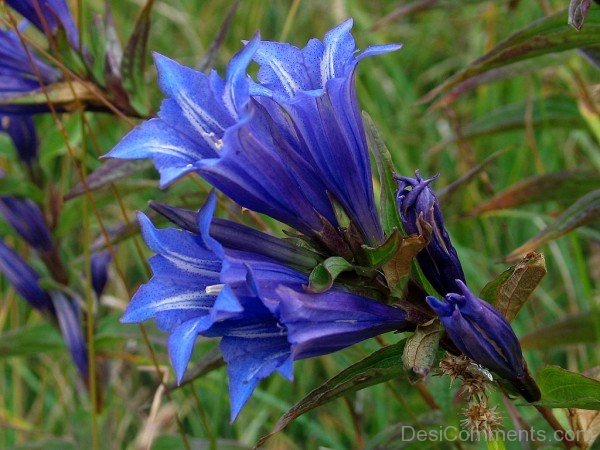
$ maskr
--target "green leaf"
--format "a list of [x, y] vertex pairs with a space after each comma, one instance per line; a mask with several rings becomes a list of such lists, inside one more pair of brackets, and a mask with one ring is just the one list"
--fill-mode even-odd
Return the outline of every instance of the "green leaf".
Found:
[[503, 272], [497, 279], [487, 284], [482, 291], [481, 297], [492, 304], [510, 322], [514, 319], [522, 307], [547, 273], [545, 261], [543, 254], [533, 252], [528, 255], [516, 265]]
[[309, 277], [309, 281], [308, 290], [315, 293], [325, 292], [331, 288], [336, 278], [342, 273], [346, 271], [350, 271], [354, 269], [353, 265], [341, 257], [330, 257], [315, 267], [312, 271]]
[[53, 352], [66, 350], [66, 346], [60, 334], [57, 329], [48, 323], [25, 326], [0, 334], [0, 358], [19, 356], [30, 356], [45, 352]]
[[505, 257], [503, 261], [513, 261], [517, 259], [522, 255], [527, 253], [549, 242], [558, 238], [579, 227], [593, 222], [600, 218], [600, 188], [582, 197], [566, 210], [549, 225], [536, 236], [528, 241]]
[[523, 336], [521, 340], [522, 347], [526, 349], [539, 349], [554, 348], [558, 346], [585, 343], [596, 343], [600, 342], [600, 315], [594, 311], [587, 311], [579, 314], [568, 316], [556, 322], [546, 325]]
[[573, 30], [567, 23], [567, 11], [563, 10], [535, 21], [501, 42], [486, 54], [476, 60], [468, 66], [428, 93], [421, 101], [426, 102], [431, 101], [440, 94], [448, 91], [463, 82], [488, 71], [542, 55], [595, 45], [600, 41], [600, 9], [591, 9], [586, 20], [586, 26], [580, 31]]
[[429, 372], [434, 362], [439, 346], [439, 342], [444, 332], [444, 328], [438, 320], [433, 320], [426, 324], [419, 325], [413, 334], [407, 339], [402, 357], [402, 361], [405, 367], [422, 376], [426, 376]]
[[374, 248], [363, 245], [362, 247], [368, 263], [371, 267], [379, 267], [393, 258], [396, 254], [402, 243], [402, 238], [399, 234], [398, 229], [394, 229], [381, 246]]
[[[461, 139], [471, 139], [488, 136], [524, 128], [528, 122], [533, 128], [542, 125], [553, 125], [559, 127], [572, 127], [576, 125], [584, 126], [584, 122], [576, 103], [570, 98], [554, 97], [534, 101], [531, 105], [526, 102], [522, 102], [514, 104], [503, 105], [484, 116], [464, 126], [461, 130]], [[451, 137], [441, 142], [430, 149], [427, 153], [436, 153], [449, 144], [457, 141], [457, 137]]]
[[148, 39], [151, 22], [150, 17], [154, 0], [147, 0], [138, 18], [134, 29], [128, 41], [124, 51], [121, 66], [121, 72], [123, 85], [128, 93], [132, 105], [139, 114], [146, 115], [148, 111], [147, 103], [146, 84], [144, 81], [144, 75], [146, 64]]
[[[86, 180], [87, 188], [91, 191], [95, 191], [111, 184], [132, 174], [152, 167], [152, 161], [148, 160], [128, 160], [110, 159], [88, 176]], [[69, 200], [84, 194], [86, 189], [83, 183], [79, 182], [64, 196], [64, 200]]]
[[271, 436], [280, 431], [301, 415], [340, 397], [345, 396], [362, 389], [394, 379], [406, 373], [400, 362], [405, 342], [402, 341], [396, 344], [385, 347], [373, 353], [357, 363], [344, 370], [308, 394], [281, 417], [271, 432], [259, 440], [256, 447], [263, 445]]
[[472, 217], [491, 211], [516, 207], [534, 203], [550, 201], [573, 201], [593, 190], [600, 188], [600, 173], [588, 170], [561, 171], [527, 178], [502, 191], [478, 206], [468, 214]]
[[536, 405], [553, 408], [572, 408], [596, 410], [600, 410], [600, 382], [593, 379], [577, 373], [571, 372], [556, 366], [547, 366], [542, 369], [538, 375], [537, 380], [542, 394], [542, 398]]
[[390, 235], [394, 229], [403, 230], [402, 223], [400, 218], [396, 200], [396, 192], [398, 188], [397, 184], [393, 176], [395, 170], [390, 152], [383, 141], [372, 119], [367, 112], [363, 111], [362, 114], [366, 129], [368, 145], [374, 157], [379, 175], [380, 187], [380, 205], [382, 224], [385, 234]]

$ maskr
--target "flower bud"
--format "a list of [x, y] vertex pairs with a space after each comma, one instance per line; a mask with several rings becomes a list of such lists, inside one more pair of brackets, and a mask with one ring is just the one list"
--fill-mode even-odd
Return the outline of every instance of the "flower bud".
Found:
[[399, 188], [397, 194], [397, 202], [401, 219], [406, 232], [410, 234], [430, 235], [430, 242], [416, 257], [422, 271], [436, 291], [443, 295], [457, 291], [455, 280], [465, 281], [464, 273], [456, 252], [444, 227], [443, 219], [438, 200], [429, 185], [436, 177], [424, 180], [420, 176], [417, 170], [415, 174], [416, 178], [404, 177], [397, 177]]
[[51, 251], [53, 247], [51, 235], [40, 209], [34, 202], [29, 199], [9, 196], [2, 196], [0, 199], [0, 213], [17, 234], [36, 250], [43, 252]]
[[515, 389], [528, 401], [537, 401], [540, 397], [540, 391], [528, 372], [519, 341], [507, 320], [492, 306], [474, 295], [461, 280], [455, 280], [461, 294], [451, 293], [445, 296], [445, 301], [441, 301], [431, 296], [427, 297], [427, 302], [439, 317], [449, 337], [460, 351], [474, 361], [495, 373], [500, 377], [510, 382]]
[[40, 277], [38, 273], [23, 260], [15, 251], [10, 248], [0, 239], [0, 271], [17, 292], [29, 303], [35, 308], [42, 311], [54, 310], [53, 309], [49, 294], [39, 287], [38, 282]]

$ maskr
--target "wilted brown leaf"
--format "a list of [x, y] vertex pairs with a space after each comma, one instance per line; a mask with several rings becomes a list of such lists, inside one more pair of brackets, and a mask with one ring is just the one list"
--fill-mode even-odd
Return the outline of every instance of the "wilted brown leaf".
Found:
[[547, 273], [544, 255], [540, 253], [532, 252], [525, 256], [525, 258], [518, 263], [507, 278], [497, 286], [494, 297], [493, 304], [503, 315], [508, 321], [512, 321], [516, 316], [522, 307]]
[[408, 276], [412, 262], [414, 258], [427, 244], [427, 240], [424, 236], [415, 234], [404, 238], [403, 239], [395, 255], [382, 266], [383, 271], [389, 287], [393, 289], [403, 277]]

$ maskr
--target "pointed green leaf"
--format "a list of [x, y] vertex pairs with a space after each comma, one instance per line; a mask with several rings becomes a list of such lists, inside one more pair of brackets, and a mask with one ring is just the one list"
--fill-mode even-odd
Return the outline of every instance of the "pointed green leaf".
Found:
[[596, 410], [600, 410], [600, 381], [595, 380], [580, 374], [568, 371], [556, 366], [547, 366], [542, 369], [538, 375], [537, 380], [542, 394], [542, 398], [536, 405], [554, 408], [574, 408]]
[[128, 41], [124, 51], [121, 66], [121, 70], [123, 85], [127, 91], [133, 107], [141, 114], [147, 114], [147, 104], [146, 85], [144, 81], [144, 75], [146, 64], [148, 39], [151, 22], [150, 17], [154, 0], [148, 0], [142, 10], [138, 18], [134, 29]]
[[[91, 191], [95, 191], [111, 184], [132, 174], [146, 169], [152, 167], [152, 161], [146, 160], [126, 160], [110, 159], [88, 176], [86, 180], [87, 188]], [[86, 188], [83, 183], [79, 182], [64, 196], [65, 200], [70, 200], [86, 193]]]
[[540, 247], [551, 241], [556, 239], [581, 226], [597, 221], [600, 217], [600, 188], [582, 197], [558, 217], [549, 225], [536, 236], [512, 252], [504, 258], [504, 261], [513, 261], [536, 248]]
[[567, 11], [563, 10], [549, 16], [539, 19], [502, 41], [485, 55], [477, 59], [466, 68], [453, 76], [425, 96], [422, 101], [427, 102], [432, 100], [440, 94], [448, 91], [463, 82], [490, 70], [542, 55], [595, 45], [600, 41], [600, 9], [594, 8], [589, 11], [586, 20], [586, 26], [580, 31], [574, 30], [567, 22]]
[[397, 229], [394, 229], [383, 244], [381, 246], [374, 248], [363, 245], [363, 250], [368, 262], [371, 267], [378, 267], [391, 260], [397, 252], [402, 242], [402, 238]]
[[587, 311], [582, 313], [565, 317], [556, 322], [546, 325], [523, 336], [521, 342], [523, 348], [530, 349], [538, 349], [553, 348], [560, 346], [587, 343], [600, 343], [600, 314], [594, 311]]
[[372, 119], [364, 110], [362, 114], [364, 120], [367, 138], [369, 148], [374, 157], [379, 175], [380, 185], [380, 208], [383, 228], [386, 235], [391, 234], [394, 228], [403, 230], [398, 210], [396, 199], [397, 183], [393, 176], [395, 170], [390, 153], [382, 139]]
[[66, 350], [66, 346], [60, 334], [57, 329], [48, 323], [42, 323], [22, 327], [0, 334], [0, 357], [29, 356], [45, 352], [53, 352]]
[[373, 353], [359, 362], [347, 368], [308, 394], [280, 418], [271, 433], [261, 438], [257, 444], [258, 448], [273, 435], [281, 430], [301, 415], [340, 397], [350, 394], [359, 390], [397, 378], [404, 374], [405, 370], [400, 362], [404, 346], [404, 340], [396, 344], [385, 347]]
[[521, 206], [534, 203], [550, 201], [560, 201], [565, 202], [574, 201], [592, 190], [600, 189], [600, 173], [588, 170], [561, 171], [527, 178], [502, 191], [478, 206], [468, 214], [472, 217], [491, 211]]

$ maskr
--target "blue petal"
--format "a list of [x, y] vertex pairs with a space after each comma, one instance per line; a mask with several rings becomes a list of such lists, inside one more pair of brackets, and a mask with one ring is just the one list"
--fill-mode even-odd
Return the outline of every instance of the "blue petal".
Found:
[[226, 336], [221, 340], [220, 348], [228, 367], [230, 401], [231, 409], [231, 421], [233, 422], [251, 395], [260, 380], [267, 377], [280, 368], [285, 374], [289, 375], [290, 369], [290, 350], [285, 334], [281, 334], [280, 330], [275, 327], [262, 326], [253, 328], [246, 334], [243, 328], [237, 328], [233, 336]]
[[208, 316], [201, 317], [186, 321], [174, 328], [169, 338], [169, 353], [177, 378], [178, 384], [182, 380], [188, 363], [192, 353], [194, 345], [198, 335], [207, 330], [216, 322], [224, 320], [228, 318], [235, 317], [244, 310], [232, 290], [226, 285], [217, 298]]
[[82, 326], [79, 320], [75, 305], [70, 302], [60, 292], [53, 292], [51, 295], [56, 314], [61, 332], [69, 350], [72, 358], [84, 381], [88, 383], [89, 372], [87, 344], [82, 331]]
[[33, 307], [43, 312], [53, 311], [52, 303], [49, 294], [41, 288], [38, 283], [40, 275], [30, 266], [13, 250], [7, 246], [1, 238], [0, 241], [0, 272], [21, 296]]
[[333, 290], [323, 294], [309, 294], [282, 286], [276, 290], [280, 297], [279, 318], [288, 330], [288, 340], [292, 345], [294, 359], [306, 358], [334, 352], [385, 332], [395, 330], [403, 331], [407, 329], [406, 315], [404, 311], [358, 295]]
[[108, 153], [103, 157], [127, 159], [138, 159], [153, 158], [154, 164], [161, 176], [160, 186], [163, 188], [180, 178], [196, 170], [195, 163], [203, 158], [216, 156], [215, 152], [197, 140], [188, 137], [183, 133], [178, 132], [161, 119], [151, 119], [129, 133]]
[[[35, 127], [34, 122], [31, 116], [4, 115], [0, 117], [0, 129], [8, 133], [18, 154], [20, 160], [25, 163], [30, 165], [38, 158], [38, 152], [39, 142]], [[4, 87], [0, 78], [0, 90]]]
[[155, 54], [155, 62], [159, 76], [159, 87], [170, 98], [162, 104], [159, 116], [171, 126], [182, 131], [195, 141], [202, 145], [207, 152], [211, 149], [215, 151], [220, 147], [219, 141], [226, 129], [234, 123], [235, 118], [225, 106], [222, 99], [216, 99], [208, 76], [198, 71], [193, 70], [159, 54]]

